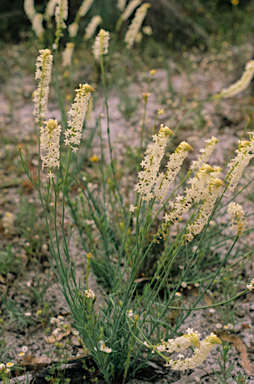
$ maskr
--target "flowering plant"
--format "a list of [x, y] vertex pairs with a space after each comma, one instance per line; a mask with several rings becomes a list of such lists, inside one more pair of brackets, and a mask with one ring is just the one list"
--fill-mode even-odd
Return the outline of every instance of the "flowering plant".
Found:
[[[189, 328], [182, 336], [185, 320], [195, 311], [209, 306], [197, 306], [220, 273], [246, 226], [244, 210], [237, 203], [231, 202], [228, 211], [237, 230], [229, 248], [217, 264], [216, 270], [204, 277], [195, 302], [188, 306], [182, 299], [181, 289], [186, 287], [190, 279], [194, 283], [192, 273], [198, 261], [198, 250], [209, 229], [209, 224], [214, 217], [227, 190], [234, 191], [244, 170], [254, 153], [254, 142], [252, 132], [249, 141], [240, 141], [236, 157], [228, 164], [229, 172], [223, 177], [221, 168], [207, 164], [219, 140], [214, 137], [208, 139], [199, 156], [191, 165], [183, 181], [179, 176], [186, 158], [193, 149], [186, 141], [181, 142], [169, 155], [168, 161], [163, 171], [163, 159], [171, 138], [174, 134], [170, 128], [162, 124], [148, 146], [138, 168], [136, 194], [130, 204], [124, 198], [116, 171], [110, 134], [110, 124], [103, 59], [109, 48], [109, 33], [102, 28], [95, 40], [93, 52], [100, 63], [105, 99], [110, 170], [110, 178], [106, 179], [104, 146], [101, 133], [100, 171], [102, 180], [100, 193], [95, 193], [89, 181], [70, 168], [73, 157], [82, 144], [83, 125], [94, 88], [86, 83], [80, 85], [69, 111], [70, 120], [63, 122], [64, 145], [68, 147], [67, 155], [61, 147], [61, 127], [56, 120], [47, 119], [47, 106], [53, 58], [49, 49], [41, 50], [37, 60], [36, 76], [40, 81], [34, 96], [36, 120], [39, 132], [39, 142], [38, 181], [35, 185], [38, 191], [49, 234], [53, 268], [57, 275], [72, 316], [73, 324], [106, 382], [123, 382], [142, 368], [155, 353], [165, 360], [166, 367], [179, 370], [192, 369], [202, 363], [216, 344], [220, 344], [220, 339], [213, 333], [201, 340], [199, 332]], [[69, 240], [72, 234], [72, 225], [67, 236], [65, 214], [66, 204], [78, 232], [86, 255], [86, 274], [84, 281], [77, 280], [74, 263], [69, 251]], [[60, 30], [65, 27], [66, 13], [66, 2], [58, 1], [56, 8], [56, 18], [58, 31], [56, 35], [56, 53], [61, 34]], [[103, 287], [104, 293], [102, 307], [97, 307], [98, 292], [94, 292], [89, 286], [89, 275], [91, 265]], [[142, 277], [142, 269], [150, 253], [159, 249], [160, 254], [152, 274], [148, 277]], [[143, 4], [134, 18], [129, 37], [129, 48], [133, 42], [132, 32], [139, 26], [149, 5]], [[178, 356], [178, 360], [171, 360], [166, 353], [182, 352], [190, 347], [195, 347], [193, 357]], [[174, 267], [185, 250], [187, 254], [181, 274], [174, 274]], [[44, 195], [41, 183], [41, 168], [49, 168], [46, 191]], [[54, 201], [52, 215], [48, 215], [47, 206], [49, 191], [54, 195]], [[80, 195], [73, 198], [71, 194], [71, 186], [74, 182], [79, 187]], [[60, 224], [57, 215], [60, 192], [62, 201]], [[232, 297], [224, 301], [210, 305], [216, 307], [236, 298]], [[196, 249], [190, 251], [190, 243], [197, 238]], [[146, 110], [149, 91], [143, 95]], [[168, 321], [170, 311], [175, 313], [174, 321]], [[28, 168], [21, 156], [23, 165], [32, 181]], [[175, 240], [171, 235], [171, 231], [177, 227]], [[253, 281], [241, 294], [253, 288]], [[147, 282], [140, 290], [140, 284], [147, 278]], [[143, 130], [140, 147], [143, 151]], [[147, 117], [143, 114], [143, 126]], [[189, 184], [189, 189], [185, 184], [186, 179]], [[53, 172], [56, 166], [60, 171]]]

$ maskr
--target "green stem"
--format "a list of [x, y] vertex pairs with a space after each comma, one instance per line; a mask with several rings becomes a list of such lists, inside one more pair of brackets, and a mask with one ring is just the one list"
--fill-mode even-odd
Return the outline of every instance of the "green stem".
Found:
[[117, 182], [115, 169], [113, 161], [113, 151], [110, 136], [110, 130], [109, 115], [109, 111], [107, 98], [106, 85], [104, 68], [103, 59], [103, 55], [101, 54], [100, 56], [101, 60], [100, 62], [101, 66], [101, 70], [103, 85], [105, 101], [106, 112], [107, 118], [107, 132], [109, 149], [110, 153], [110, 157], [111, 167], [117, 192], [117, 193], [120, 203], [124, 216], [126, 218], [126, 214], [123, 202], [122, 196], [119, 190], [118, 182]]

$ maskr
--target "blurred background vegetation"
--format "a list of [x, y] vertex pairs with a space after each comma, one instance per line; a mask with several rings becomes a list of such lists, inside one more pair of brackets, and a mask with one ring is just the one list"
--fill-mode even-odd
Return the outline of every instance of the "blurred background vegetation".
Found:
[[[147, 15], [144, 25], [150, 25], [153, 30], [153, 38], [156, 43], [162, 44], [166, 47], [180, 50], [188, 47], [201, 45], [208, 46], [211, 40], [226, 40], [230, 43], [235, 44], [240, 44], [246, 41], [252, 42], [254, 29], [254, 0], [146, 0], [143, 2], [150, 2], [152, 6]], [[0, 1], [0, 39], [5, 42], [12, 42], [16, 43], [29, 37], [31, 30], [31, 25], [24, 12], [23, 7], [23, 0]], [[103, 18], [103, 23], [101, 27], [113, 33], [116, 23], [121, 13], [116, 6], [118, 0], [95, 0], [88, 13], [80, 22], [80, 35], [82, 35], [92, 16], [99, 13]], [[82, 0], [69, 0], [69, 11], [68, 24], [72, 23]], [[44, 12], [48, 0], [35, 0], [35, 7], [37, 12]], [[129, 22], [123, 25], [122, 34], [126, 30]]]

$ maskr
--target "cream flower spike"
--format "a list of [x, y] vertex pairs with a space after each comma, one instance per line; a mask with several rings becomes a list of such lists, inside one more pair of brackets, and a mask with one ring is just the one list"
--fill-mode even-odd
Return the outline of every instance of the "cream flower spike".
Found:
[[71, 107], [70, 111], [68, 112], [72, 119], [68, 121], [68, 125], [69, 129], [64, 132], [65, 138], [65, 145], [69, 145], [72, 149], [73, 152], [76, 152], [82, 136], [82, 130], [83, 124], [87, 110], [88, 106], [88, 102], [90, 98], [91, 92], [95, 90], [88, 84], [81, 85], [80, 83], [80, 88], [76, 90], [76, 96], [74, 102]]
[[49, 21], [53, 16], [55, 11], [55, 8], [58, 2], [58, 0], [49, 0], [48, 5], [47, 3], [46, 9], [44, 15], [45, 20]]
[[192, 164], [190, 168], [191, 169], [194, 171], [195, 171], [199, 170], [203, 163], [207, 163], [216, 146], [219, 141], [216, 137], [213, 136], [211, 139], [208, 139], [204, 141], [208, 144], [206, 144], [205, 148], [204, 148], [200, 150], [201, 154], [199, 155], [197, 160], [192, 162]]
[[79, 9], [78, 12], [80, 16], [80, 17], [84, 17], [90, 8], [94, 0], [84, 0]]
[[230, 214], [233, 227], [236, 227], [237, 229], [237, 235], [240, 236], [244, 231], [247, 225], [245, 217], [245, 213], [242, 208], [241, 205], [234, 202], [231, 202], [228, 207], [228, 213]]
[[74, 22], [72, 23], [68, 26], [68, 32], [70, 37], [72, 38], [77, 36], [77, 34], [79, 27], [78, 23]]
[[154, 196], [152, 190], [155, 184], [161, 181], [158, 177], [158, 172], [160, 167], [161, 161], [164, 155], [169, 136], [174, 135], [173, 131], [168, 127], [161, 124], [160, 129], [158, 134], [153, 135], [154, 144], [149, 144], [145, 153], [145, 156], [141, 163], [141, 167], [145, 169], [138, 173], [139, 181], [134, 190], [143, 195], [142, 196], [143, 200], [147, 201], [151, 200]]
[[36, 37], [38, 37], [40, 40], [42, 37], [44, 32], [43, 23], [43, 15], [40, 13], [36, 13], [33, 18], [32, 23], [32, 27], [35, 33]]
[[106, 31], [103, 29], [101, 29], [96, 37], [95, 42], [92, 49], [96, 60], [99, 61], [101, 56], [107, 54], [108, 50], [110, 36], [108, 31]]
[[222, 91], [217, 95], [213, 98], [227, 98], [235, 96], [240, 93], [247, 89], [254, 75], [254, 60], [251, 60], [246, 64], [245, 69], [240, 79], [235, 83], [229, 87], [227, 88], [222, 89]]
[[146, 17], [147, 11], [151, 6], [152, 5], [148, 3], [144, 3], [138, 8], [132, 21], [126, 33], [124, 40], [127, 45], [127, 48], [129, 49], [133, 46], [136, 37], [145, 17]]
[[133, 0], [129, 2], [124, 12], [122, 13], [121, 18], [121, 19], [125, 21], [126, 20], [127, 20], [136, 8], [141, 4], [142, 0]]
[[[42, 169], [47, 166], [51, 170], [52, 167], [59, 167], [60, 163], [59, 161], [60, 155], [60, 141], [61, 127], [56, 120], [50, 119], [44, 123], [46, 125], [40, 128], [40, 145], [41, 149], [45, 154], [41, 153]], [[50, 177], [52, 177], [52, 172], [49, 173]]]
[[41, 124], [42, 122], [41, 120], [46, 118], [47, 112], [47, 108], [49, 89], [49, 84], [51, 80], [51, 76], [53, 57], [49, 49], [39, 50], [40, 55], [37, 57], [35, 78], [40, 80], [38, 87], [36, 91], [34, 91], [33, 98], [34, 103], [35, 107], [34, 109], [35, 121]]
[[65, 20], [66, 21], [68, 17], [68, 1], [66, 0], [58, 0], [55, 9], [55, 18], [57, 26], [57, 29], [62, 28], [66, 28]]
[[27, 16], [32, 23], [32, 21], [36, 13], [34, 6], [34, 0], [25, 0], [24, 3], [24, 10]]
[[246, 167], [254, 156], [254, 154], [252, 153], [248, 153], [253, 151], [253, 140], [250, 141], [252, 142], [246, 141], [239, 141], [238, 144], [238, 150], [236, 150], [237, 156], [229, 162], [228, 166], [230, 170], [228, 174], [229, 186], [229, 190], [233, 191], [236, 187], [243, 172]]
[[85, 31], [84, 40], [87, 40], [91, 38], [94, 34], [99, 24], [103, 21], [100, 15], [95, 15], [91, 20]]
[[200, 348], [200, 342], [199, 338], [197, 334], [193, 332], [192, 332], [188, 334], [185, 334], [182, 336], [188, 338], [192, 346], [194, 346], [198, 348]]
[[63, 67], [67, 66], [71, 66], [71, 61], [75, 45], [74, 43], [70, 42], [68, 43], [67, 43], [65, 48], [63, 52], [62, 53], [63, 62], [62, 63]]
[[165, 200], [167, 197], [169, 189], [171, 185], [174, 181], [177, 175], [180, 170], [184, 160], [188, 156], [188, 152], [194, 149], [186, 142], [182, 141], [173, 154], [169, 155], [169, 160], [166, 166], [167, 170], [165, 174], [161, 173], [158, 178], [157, 184], [154, 189], [155, 196], [161, 200]]
[[126, 3], [126, 0], [118, 0], [117, 7], [120, 11], [123, 11], [125, 7]]
[[215, 345], [220, 344], [221, 344], [221, 341], [215, 334], [211, 333], [211, 335], [206, 338], [207, 339], [201, 341], [199, 348], [196, 349], [191, 357], [186, 357], [186, 358], [182, 355], [178, 355], [179, 359], [180, 360], [169, 360], [166, 365], [166, 366], [170, 366], [173, 370], [180, 370], [182, 371], [188, 369], [193, 369], [201, 364], [207, 357], [214, 347]]

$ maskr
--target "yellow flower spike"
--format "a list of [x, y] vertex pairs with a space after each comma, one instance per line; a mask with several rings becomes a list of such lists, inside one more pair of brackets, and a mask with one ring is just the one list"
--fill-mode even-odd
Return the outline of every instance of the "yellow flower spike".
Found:
[[246, 147], [250, 146], [250, 141], [246, 140], [244, 141], [239, 141], [238, 144], [239, 149], [242, 149]]
[[194, 150], [191, 146], [191, 145], [186, 142], [182, 142], [181, 149], [183, 149], [185, 151], [193, 151]]
[[205, 339], [208, 342], [212, 345], [221, 344], [222, 344], [222, 342], [218, 336], [212, 333], [212, 334]]
[[194, 347], [200, 348], [200, 341], [197, 335], [193, 333], [189, 334], [184, 334], [183, 337], [188, 338], [191, 343], [191, 345], [196, 346]]
[[207, 164], [205, 164], [201, 167], [200, 171], [204, 171], [209, 174], [210, 173], [214, 172], [215, 171], [213, 167]]
[[211, 184], [215, 187], [220, 187], [224, 185], [223, 181], [217, 178], [215, 178], [212, 182]]
[[84, 90], [87, 92], [94, 92], [95, 90], [93, 87], [88, 84], [84, 84], [86, 85], [83, 85]]
[[168, 127], [167, 126], [163, 126], [163, 124], [161, 124], [160, 129], [158, 135], [158, 136], [163, 135], [165, 137], [175, 135], [173, 131]]

